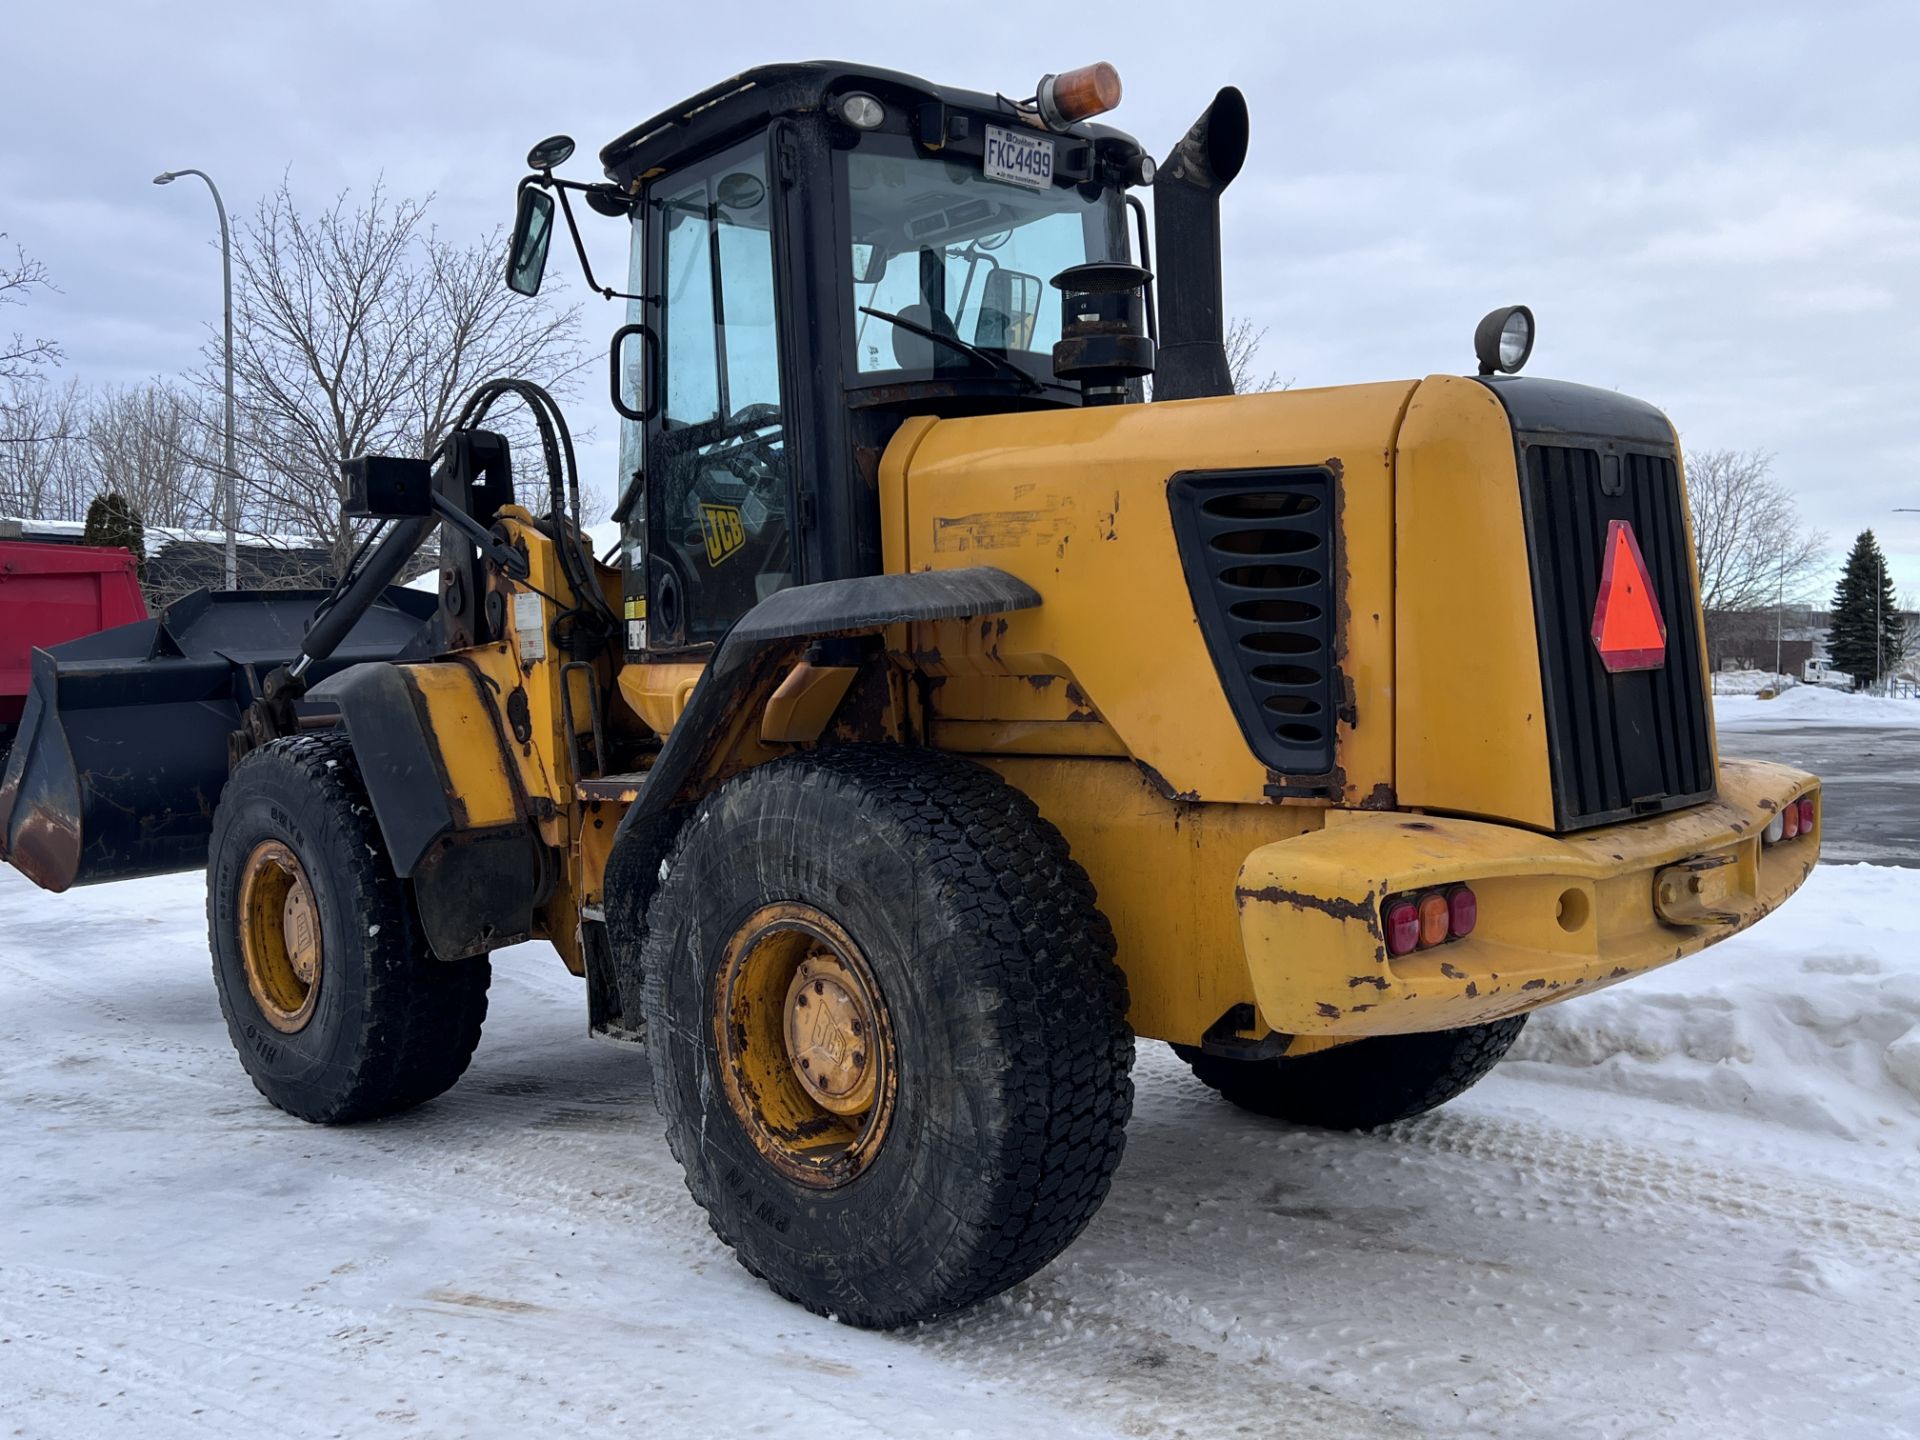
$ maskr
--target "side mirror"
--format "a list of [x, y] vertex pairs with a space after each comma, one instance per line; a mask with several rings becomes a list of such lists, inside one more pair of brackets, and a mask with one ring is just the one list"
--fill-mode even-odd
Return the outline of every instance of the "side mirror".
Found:
[[1038, 276], [1005, 268], [995, 268], [986, 276], [973, 344], [981, 348], [999, 351], [1031, 349], [1044, 288]]
[[515, 222], [510, 243], [505, 276], [508, 289], [526, 296], [536, 295], [541, 286], [552, 234], [554, 198], [544, 189], [528, 184], [520, 188]]
[[874, 284], [884, 276], [890, 255], [882, 245], [856, 241], [851, 247], [852, 272], [855, 282], [859, 284]]

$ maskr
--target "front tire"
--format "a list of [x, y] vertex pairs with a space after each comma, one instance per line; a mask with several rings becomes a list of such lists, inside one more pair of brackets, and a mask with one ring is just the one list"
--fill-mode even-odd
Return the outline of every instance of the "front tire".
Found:
[[1372, 1037], [1300, 1056], [1251, 1061], [1211, 1056], [1187, 1045], [1173, 1047], [1199, 1080], [1241, 1109], [1298, 1124], [1340, 1130], [1368, 1130], [1433, 1109], [1453, 1099], [1483, 1078], [1513, 1045], [1528, 1017], [1524, 1014], [1486, 1024], [1443, 1031]]
[[279, 739], [249, 754], [233, 771], [216, 810], [209, 850], [208, 919], [215, 980], [233, 1044], [255, 1086], [274, 1105], [304, 1120], [331, 1125], [369, 1120], [415, 1107], [449, 1089], [468, 1066], [484, 1021], [491, 966], [485, 957], [445, 964], [432, 956], [405, 884], [392, 873], [346, 734], [334, 732]]
[[655, 1096], [691, 1193], [747, 1268], [789, 1299], [858, 1326], [892, 1327], [952, 1312], [1016, 1284], [1059, 1255], [1097, 1211], [1120, 1158], [1132, 1097], [1126, 987], [1089, 880], [1029, 800], [994, 774], [950, 756], [896, 746], [853, 746], [776, 761], [736, 777], [701, 804], [680, 835], [649, 914], [643, 966]]

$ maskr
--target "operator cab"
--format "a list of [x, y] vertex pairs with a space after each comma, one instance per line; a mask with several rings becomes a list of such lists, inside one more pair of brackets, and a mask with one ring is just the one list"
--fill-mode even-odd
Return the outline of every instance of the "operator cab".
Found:
[[787, 585], [878, 573], [882, 567], [876, 494], [880, 456], [903, 419], [1082, 405], [1083, 386], [1055, 373], [1052, 347], [1062, 339], [1062, 296], [1048, 282], [1077, 265], [1130, 260], [1127, 187], [1151, 182], [1154, 163], [1130, 136], [1077, 119], [1118, 103], [1119, 78], [1105, 65], [1045, 79], [1033, 101], [1018, 102], [869, 68], [815, 61], [752, 69], [627, 132], [600, 152], [608, 182], [586, 187], [551, 175], [565, 137], [537, 146], [522, 190], [507, 283], [522, 294], [537, 290], [553, 225], [553, 190], [572, 222], [567, 190], [583, 191], [595, 211], [629, 217], [632, 233], [626, 291], [626, 321], [613, 340], [613, 402], [620, 415], [620, 497], [629, 656], [658, 658], [710, 647], [751, 606]]

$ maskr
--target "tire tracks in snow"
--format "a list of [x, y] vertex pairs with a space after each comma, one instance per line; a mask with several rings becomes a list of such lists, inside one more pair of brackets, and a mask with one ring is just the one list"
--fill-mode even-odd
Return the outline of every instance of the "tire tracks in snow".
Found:
[[1495, 1120], [1469, 1114], [1440, 1111], [1376, 1132], [1389, 1143], [1484, 1163], [1507, 1164], [1526, 1172], [1549, 1172], [1563, 1185], [1577, 1188], [1585, 1203], [1572, 1208], [1591, 1217], [1601, 1210], [1632, 1219], [1658, 1218], [1659, 1207], [1677, 1204], [1742, 1222], [1758, 1222], [1844, 1243], [1867, 1257], [1894, 1258], [1920, 1268], [1920, 1210], [1899, 1205], [1892, 1196], [1870, 1197], [1809, 1180], [1776, 1178], [1729, 1166], [1695, 1161], [1609, 1137], [1584, 1135], [1508, 1116]]

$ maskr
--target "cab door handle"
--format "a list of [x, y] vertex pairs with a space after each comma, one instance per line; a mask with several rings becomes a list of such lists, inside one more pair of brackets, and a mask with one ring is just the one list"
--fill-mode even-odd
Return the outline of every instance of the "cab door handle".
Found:
[[[652, 419], [658, 410], [658, 386], [657, 381], [658, 337], [651, 327], [642, 321], [621, 326], [614, 332], [609, 350], [610, 397], [614, 410], [625, 418], [643, 423]], [[626, 403], [622, 391], [621, 357], [626, 340], [636, 334], [644, 338], [642, 374], [642, 405], [637, 409]]]

